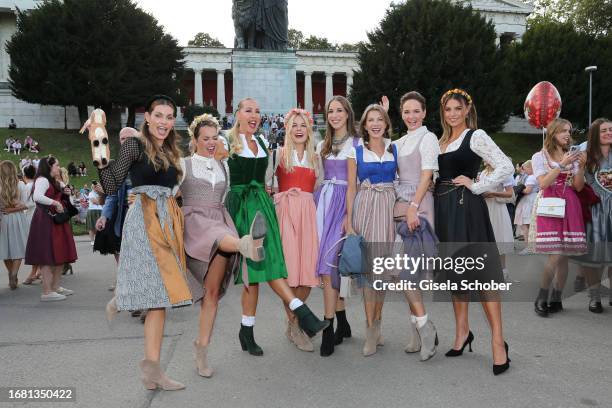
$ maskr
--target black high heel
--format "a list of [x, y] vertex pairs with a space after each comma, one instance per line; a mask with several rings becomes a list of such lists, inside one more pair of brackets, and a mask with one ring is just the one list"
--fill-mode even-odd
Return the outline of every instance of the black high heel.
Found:
[[507, 359], [505, 363], [500, 365], [493, 365], [493, 374], [496, 375], [502, 374], [504, 372], [509, 368], [510, 364], [509, 364], [511, 360], [510, 359], [508, 353], [509, 346], [505, 341], [504, 344], [507, 356]]
[[263, 350], [259, 347], [255, 341], [253, 331], [253, 326], [245, 326], [241, 324], [239, 335], [239, 339], [243, 352], [248, 350], [249, 354], [256, 356], [263, 356]]
[[450, 357], [454, 357], [461, 356], [465, 347], [469, 345], [469, 352], [472, 352], [472, 343], [474, 339], [474, 336], [470, 329], [468, 336], [464, 342], [463, 345], [460, 350], [450, 349], [445, 355], [445, 356]]

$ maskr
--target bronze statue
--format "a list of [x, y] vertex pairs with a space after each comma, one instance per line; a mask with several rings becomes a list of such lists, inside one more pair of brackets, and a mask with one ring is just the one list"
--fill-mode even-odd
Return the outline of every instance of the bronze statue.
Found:
[[287, 0], [233, 0], [233, 5], [232, 12], [235, 30], [235, 48], [245, 49], [286, 50], [288, 43], [288, 25]]

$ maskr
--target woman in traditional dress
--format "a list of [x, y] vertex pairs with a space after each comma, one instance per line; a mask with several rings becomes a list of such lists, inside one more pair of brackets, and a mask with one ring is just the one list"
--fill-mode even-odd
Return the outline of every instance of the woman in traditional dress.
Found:
[[36, 205], [30, 228], [26, 250], [25, 263], [29, 265], [38, 265], [41, 272], [43, 284], [42, 289], [41, 301], [58, 301], [65, 300], [67, 295], [72, 295], [73, 291], [60, 286], [60, 280], [63, 270], [63, 265], [77, 261], [77, 253], [71, 227], [69, 222], [57, 224], [53, 221], [53, 215], [63, 213], [70, 199], [70, 190], [58, 181], [60, 174], [59, 161], [54, 157], [50, 156], [40, 160], [37, 171], [32, 195]]
[[[407, 128], [407, 133], [399, 139], [393, 142], [398, 151], [398, 164], [399, 182], [396, 186], [397, 201], [395, 205], [394, 214], [398, 220], [405, 223], [410, 233], [420, 228], [422, 222], [427, 222], [432, 230], [434, 226], [434, 202], [430, 187], [434, 171], [438, 170], [438, 164], [439, 146], [437, 137], [422, 124], [426, 116], [426, 99], [419, 93], [414, 91], [404, 94], [400, 101], [400, 110], [402, 119]], [[421, 361], [427, 360], [435, 355], [437, 347], [437, 333], [434, 325], [427, 315], [420, 290], [416, 289], [404, 292], [410, 308], [409, 338], [404, 351], [408, 353], [420, 352]], [[416, 279], [426, 279], [421, 269]]]
[[166, 308], [192, 305], [192, 296], [187, 282], [183, 235], [183, 215], [177, 204], [172, 191], [182, 176], [179, 145], [180, 137], [174, 128], [176, 117], [176, 104], [169, 96], [156, 95], [148, 101], [139, 137], [129, 137], [121, 146], [118, 159], [107, 166], [98, 169], [101, 184], [107, 194], [115, 194], [129, 174], [132, 185], [131, 193], [137, 195], [126, 215], [122, 234], [121, 255], [119, 261], [115, 296], [106, 307], [108, 315], [115, 310], [148, 310], [144, 326], [145, 348], [145, 357], [140, 363], [143, 383], [146, 389], [183, 390], [184, 385], [167, 377], [160, 367], [160, 358], [166, 312]]
[[[532, 162], [528, 159], [521, 167], [527, 175], [523, 183], [525, 187], [523, 190], [523, 196], [517, 204], [514, 219], [514, 224], [519, 227], [524, 240], [527, 244], [528, 241], [532, 212], [535, 201], [539, 190], [537, 180], [533, 173]], [[521, 253], [523, 254], [527, 254], [527, 248]]]
[[[565, 203], [565, 210], [562, 218], [540, 215], [536, 216], [535, 227], [531, 234], [536, 236], [534, 240], [530, 239], [530, 245], [535, 253], [548, 254], [548, 260], [542, 273], [539, 292], [534, 305], [535, 313], [542, 317], [563, 310], [562, 301], [562, 292], [566, 282], [568, 273], [568, 256], [586, 254], [586, 237], [581, 205], [576, 192], [583, 189], [585, 181], [584, 174], [585, 156], [578, 150], [573, 152], [569, 151], [571, 143], [571, 123], [565, 119], [557, 118], [548, 125], [543, 149], [532, 156], [532, 164], [541, 192], [539, 198], [562, 198]], [[549, 293], [554, 277], [555, 283], [549, 298]]]
[[[195, 118], [189, 127], [192, 155], [188, 158], [181, 159], [182, 178], [180, 182], [180, 189], [183, 201], [182, 209], [185, 221], [184, 236], [185, 249], [187, 257], [187, 266], [190, 272], [188, 278], [194, 302], [202, 301], [200, 315], [200, 327], [198, 339], [194, 341], [196, 360], [199, 375], [211, 378], [213, 371], [208, 365], [207, 354], [220, 298], [224, 295], [232, 277], [237, 271], [240, 260], [239, 253], [247, 258], [260, 260], [258, 253], [263, 244], [263, 238], [265, 227], [261, 229], [260, 236], [255, 239], [249, 234], [239, 238], [232, 220], [223, 203], [229, 184], [228, 172], [225, 163], [220, 160], [219, 135], [220, 125], [214, 116], [205, 114]], [[257, 215], [253, 222], [262, 224], [263, 220]]]
[[235, 282], [244, 284], [242, 299], [243, 314], [239, 336], [242, 349], [253, 355], [262, 356], [264, 351], [255, 342], [253, 330], [258, 299], [259, 283], [267, 282], [274, 291], [297, 317], [299, 326], [310, 338], [329, 325], [328, 321], [321, 322], [300, 299], [296, 297], [286, 281], [287, 273], [274, 204], [266, 191], [266, 180], [271, 180], [273, 168], [268, 156], [267, 147], [261, 137], [255, 135], [261, 123], [260, 109], [256, 101], [250, 97], [240, 101], [236, 115], [236, 121], [229, 133], [229, 141], [230, 147], [228, 161], [230, 177], [230, 189], [226, 201], [226, 206], [233, 220], [239, 235], [246, 235], [253, 220], [259, 211], [268, 225], [263, 248], [265, 255], [261, 261], [249, 260], [240, 265], [240, 271]]
[[[368, 245], [366, 258], [369, 265], [375, 257], [391, 256], [395, 239], [395, 227], [393, 217], [395, 198], [394, 182], [397, 170], [397, 147], [391, 144], [389, 133], [391, 126], [390, 120], [385, 110], [379, 105], [370, 105], [365, 109], [360, 122], [360, 132], [363, 138], [363, 145], [351, 148], [348, 154], [348, 167], [347, 214], [352, 223], [347, 230], [347, 234], [360, 234]], [[366, 320], [366, 339], [363, 349], [363, 355], [368, 356], [374, 354], [378, 345], [382, 345], [381, 336], [381, 322], [384, 297], [384, 292], [375, 290], [371, 287], [373, 275], [367, 273], [367, 281], [362, 280]], [[357, 181], [361, 182], [357, 188]]]
[[[333, 338], [329, 336], [329, 331], [324, 332], [320, 350], [321, 356], [330, 356], [334, 351], [334, 346], [342, 343], [344, 338], [350, 338], [352, 334], [350, 326], [346, 318], [344, 300], [338, 296], [341, 285], [341, 279], [337, 266], [339, 253], [342, 247], [339, 242], [344, 235], [350, 222], [347, 216], [346, 206], [347, 184], [347, 156], [351, 149], [359, 144], [360, 140], [355, 129], [354, 113], [349, 101], [343, 96], [334, 96], [326, 105], [326, 131], [324, 140], [317, 144], [316, 152], [321, 159], [323, 167], [323, 179], [321, 187], [315, 192], [315, 201], [317, 205], [317, 228], [319, 240], [319, 251], [316, 271], [318, 276], [322, 279], [324, 296], [324, 318], [330, 321], [333, 327], [334, 313], [337, 319], [337, 327]], [[344, 282], [351, 282], [347, 278]]]
[[[439, 177], [436, 182], [434, 202], [436, 233], [441, 243], [461, 243], [461, 249], [451, 252], [451, 256], [483, 257], [484, 252], [488, 254], [484, 269], [467, 271], [462, 275], [458, 275], [453, 271], [449, 271], [448, 278], [455, 282], [460, 280], [503, 281], [501, 264], [497, 255], [497, 248], [483, 193], [512, 174], [514, 169], [511, 161], [484, 131], [478, 128], [476, 110], [471, 96], [462, 89], [451, 89], [442, 96], [440, 104], [440, 116], [443, 134], [439, 142], [441, 152], [438, 157]], [[508, 347], [503, 338], [501, 304], [498, 292], [480, 292], [481, 303], [489, 323], [492, 335], [493, 373], [497, 375], [509, 369]], [[447, 357], [460, 356], [467, 345], [471, 346], [474, 336], [470, 330], [468, 317], [469, 297], [465, 292], [453, 291], [452, 298], [456, 327], [454, 346], [446, 353]], [[474, 182], [483, 160], [494, 165], [493, 170], [487, 179]]]
[[[316, 268], [319, 244], [316, 226], [316, 210], [313, 195], [317, 178], [320, 173], [318, 156], [316, 155], [313, 140], [312, 120], [309, 113], [300, 109], [293, 109], [285, 115], [286, 134], [284, 147], [277, 150], [275, 174], [278, 180], [278, 191], [274, 196], [274, 200], [284, 254], [291, 255], [285, 258], [288, 276], [287, 281], [297, 298], [305, 302], [310, 294], [311, 288], [319, 286], [320, 280], [316, 273]], [[299, 349], [305, 351], [313, 351], [314, 347], [309, 337], [300, 329], [294, 314], [285, 306], [288, 319], [286, 336]], [[333, 336], [333, 326], [332, 322], [323, 332], [323, 336]]]

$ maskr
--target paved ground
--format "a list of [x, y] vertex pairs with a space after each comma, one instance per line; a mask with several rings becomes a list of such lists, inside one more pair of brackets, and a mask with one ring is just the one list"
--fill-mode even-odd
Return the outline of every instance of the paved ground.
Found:
[[[142, 355], [142, 324], [125, 313], [121, 313], [110, 328], [104, 320], [104, 305], [110, 297], [107, 287], [113, 281], [114, 263], [112, 258], [92, 254], [88, 242], [78, 241], [79, 259], [75, 266], [76, 275], [64, 278], [63, 285], [76, 291], [66, 302], [39, 303], [40, 286], [22, 286], [16, 291], [10, 291], [5, 271], [0, 272], [0, 386], [76, 386], [77, 404], [41, 403], [15, 403], [15, 407], [56, 406], [100, 407], [372, 407], [612, 407], [612, 307], [606, 307], [603, 315], [588, 313], [586, 295], [582, 293], [565, 300], [566, 311], [547, 320], [534, 316], [531, 302], [504, 303], [505, 333], [510, 346], [511, 370], [496, 378], [491, 373], [490, 337], [481, 307], [474, 303], [471, 308], [471, 326], [475, 334], [474, 353], [448, 360], [443, 354], [451, 346], [454, 328], [451, 305], [428, 302], [428, 311], [438, 328], [440, 339], [439, 354], [425, 364], [403, 352], [407, 305], [393, 296], [385, 307], [383, 326], [386, 343], [374, 356], [363, 358], [361, 353], [364, 337], [364, 320], [360, 297], [348, 299], [348, 315], [355, 336], [336, 348], [336, 354], [326, 359], [318, 355], [320, 336], [315, 339], [316, 353], [300, 352], [285, 339], [282, 306], [268, 288], [262, 291], [256, 324], [256, 338], [266, 354], [258, 358], [241, 351], [237, 337], [240, 316], [239, 287], [233, 287], [222, 301], [209, 359], [216, 371], [211, 380], [197, 376], [192, 357], [192, 342], [197, 332], [197, 308], [188, 308], [169, 312], [162, 358], [163, 365], [171, 376], [187, 384], [187, 389], [179, 392], [149, 392], [142, 389], [136, 365]], [[524, 256], [510, 260], [513, 277], [525, 281], [529, 278]], [[318, 315], [322, 313], [322, 292], [315, 289], [309, 303]], [[28, 271], [24, 267], [20, 273], [21, 281]]]

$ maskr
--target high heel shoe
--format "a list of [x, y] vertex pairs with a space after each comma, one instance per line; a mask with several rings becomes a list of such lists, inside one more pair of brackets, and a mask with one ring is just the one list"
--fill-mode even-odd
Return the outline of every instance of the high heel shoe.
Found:
[[265, 258], [265, 250], [263, 246], [264, 239], [267, 231], [267, 224], [265, 219], [262, 214], [258, 211], [253, 220], [250, 227], [250, 233], [240, 238], [238, 246], [239, 252], [245, 257], [257, 262], [263, 261]]
[[329, 320], [324, 320], [322, 321], [317, 318], [308, 307], [305, 303], [301, 305], [292, 312], [298, 317], [298, 323], [301, 329], [310, 337], [314, 337], [319, 331], [323, 330], [329, 326], [330, 322]]
[[340, 311], [336, 311], [337, 325], [336, 331], [335, 331], [334, 336], [335, 340], [333, 344], [338, 345], [342, 343], [344, 338], [351, 338], [352, 336], [351, 328], [346, 318], [345, 310]]
[[105, 309], [106, 311], [106, 317], [108, 322], [110, 323], [114, 318], [118, 312], [118, 309], [116, 303], [116, 297], [113, 297], [107, 304]]
[[507, 370], [508, 370], [510, 361], [511, 361], [508, 354], [509, 347], [507, 343], [505, 341], [504, 343], [506, 354], [506, 361], [504, 364], [498, 365], [494, 364], [493, 367], [493, 375], [497, 375], [501, 374]]
[[448, 357], [454, 357], [461, 356], [465, 347], [469, 345], [469, 352], [472, 352], [472, 343], [474, 339], [474, 335], [470, 330], [468, 336], [459, 350], [451, 349], [445, 354]]
[[180, 390], [185, 388], [185, 385], [179, 382], [173, 380], [166, 376], [164, 372], [161, 370], [160, 363], [150, 360], [145, 360], [140, 361], [139, 366], [142, 373], [141, 380], [146, 389], [150, 390], [154, 390], [158, 388], [168, 391]]
[[254, 339], [253, 326], [245, 326], [241, 324], [241, 327], [239, 333], [239, 339], [243, 352], [248, 350], [249, 354], [256, 356], [263, 356], [263, 351], [260, 346], [258, 346]]
[[210, 378], [213, 374], [213, 370], [209, 367], [207, 357], [208, 346], [201, 346], [197, 340], [193, 342], [195, 350], [195, 358], [198, 374], [203, 377]]

